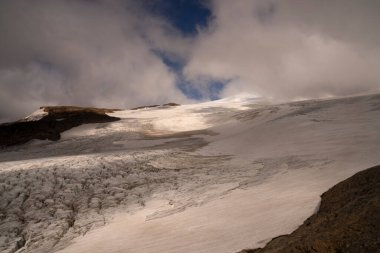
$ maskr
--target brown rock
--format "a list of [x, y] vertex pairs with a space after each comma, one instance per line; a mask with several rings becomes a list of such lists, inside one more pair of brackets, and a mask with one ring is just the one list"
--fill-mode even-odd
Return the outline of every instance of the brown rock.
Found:
[[69, 106], [48, 106], [40, 108], [49, 114], [37, 121], [21, 121], [10, 123], [0, 125], [0, 146], [8, 146], [25, 143], [33, 139], [38, 139], [42, 140], [46, 139], [55, 141], [60, 139], [60, 133], [80, 125], [88, 123], [102, 123], [120, 120], [119, 118], [109, 116], [105, 113], [110, 113], [116, 111], [116, 109], [92, 108], [88, 108]]
[[135, 110], [144, 109], [158, 107], [161, 105], [148, 105], [146, 106], [141, 106], [133, 108], [129, 109], [131, 110]]
[[169, 103], [167, 103], [160, 106], [161, 105], [151, 105], [141, 106], [129, 109], [132, 110], [146, 109], [148, 108], [163, 107], [177, 106], [181, 105], [176, 103], [171, 102]]

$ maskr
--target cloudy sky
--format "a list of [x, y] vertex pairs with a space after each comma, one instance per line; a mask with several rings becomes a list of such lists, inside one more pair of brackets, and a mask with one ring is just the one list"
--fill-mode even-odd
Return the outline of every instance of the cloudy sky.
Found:
[[189, 103], [233, 95], [245, 92], [282, 101], [298, 99], [353, 95], [380, 92], [380, 0], [216, 0], [212, 1], [190, 0], [0, 0], [0, 121], [14, 120], [30, 113], [42, 105], [72, 105], [125, 108], [139, 105], [169, 102]]

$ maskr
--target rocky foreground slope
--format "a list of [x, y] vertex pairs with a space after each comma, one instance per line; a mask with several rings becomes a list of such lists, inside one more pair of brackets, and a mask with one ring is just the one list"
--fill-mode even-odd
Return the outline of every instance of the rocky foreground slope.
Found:
[[241, 251], [241, 253], [281, 253], [329, 252], [336, 253], [343, 252], [347, 253], [370, 252], [380, 252], [380, 165], [358, 173], [351, 177], [336, 185], [323, 194], [320, 207], [317, 213], [306, 220], [299, 228], [289, 235], [280, 236], [272, 240], [263, 248]]

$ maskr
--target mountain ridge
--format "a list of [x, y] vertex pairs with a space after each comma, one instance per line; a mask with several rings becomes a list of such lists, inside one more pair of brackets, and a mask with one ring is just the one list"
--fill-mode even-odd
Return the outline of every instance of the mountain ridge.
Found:
[[107, 113], [111, 113], [116, 111], [119, 109], [91, 108], [87, 107], [65, 106], [43, 106], [39, 108], [43, 112], [36, 113], [30, 121], [27, 116], [25, 120], [21, 120], [14, 122], [3, 124], [0, 125], [0, 146], [9, 146], [22, 144], [34, 139], [45, 140], [45, 139], [55, 141], [60, 139], [61, 133], [75, 127], [89, 123], [101, 123], [117, 121], [119, 118], [107, 115]]

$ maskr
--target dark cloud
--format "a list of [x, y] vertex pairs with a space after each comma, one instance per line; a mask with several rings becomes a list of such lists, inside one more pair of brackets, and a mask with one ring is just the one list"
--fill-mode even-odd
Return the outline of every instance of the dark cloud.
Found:
[[266, 1], [258, 4], [255, 7], [254, 11], [254, 15], [256, 15], [257, 19], [263, 23], [269, 22], [273, 17], [277, 8], [277, 6], [274, 2], [270, 1]]

